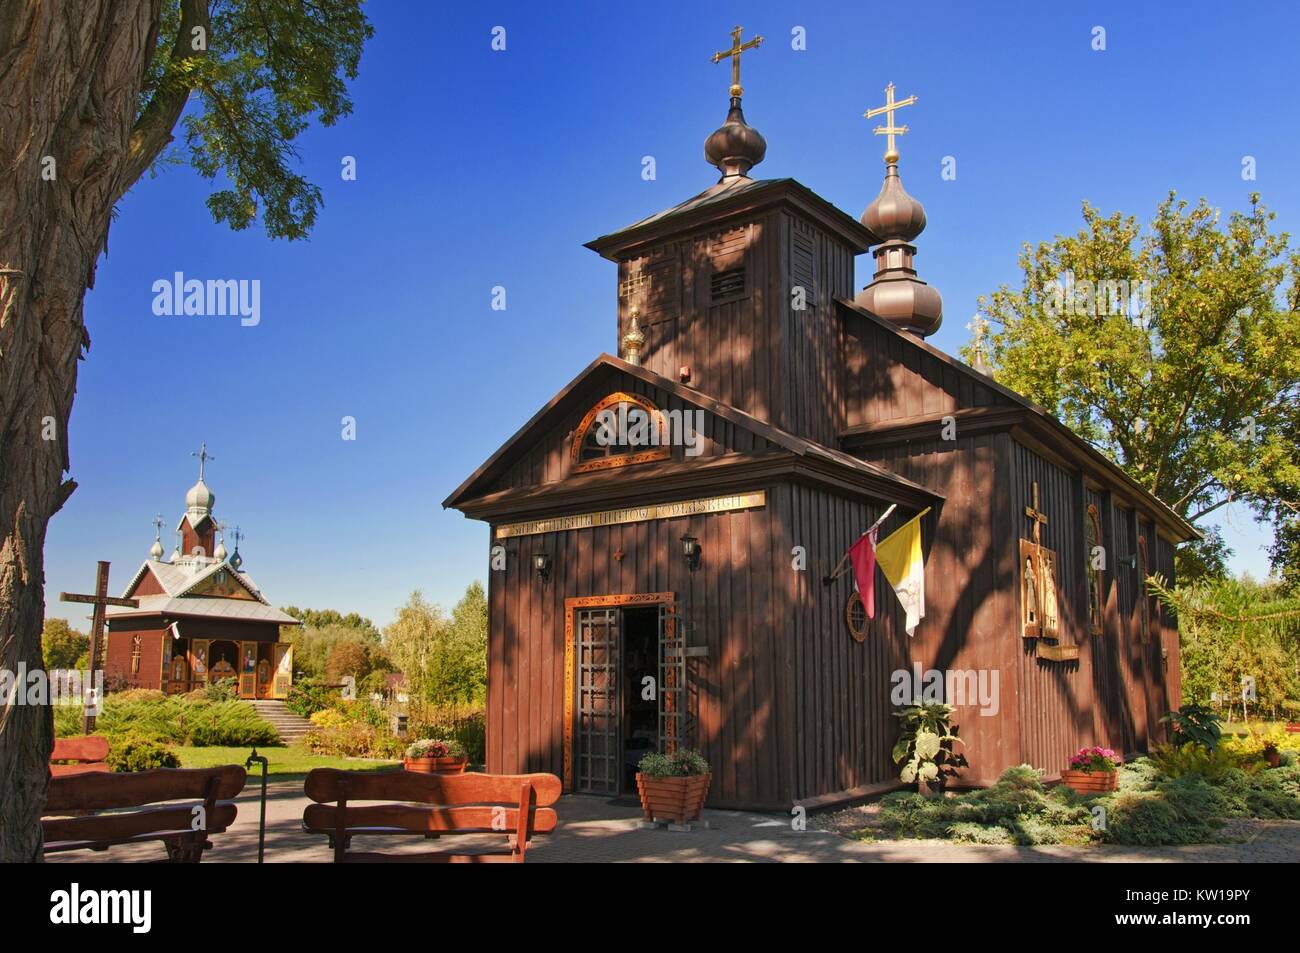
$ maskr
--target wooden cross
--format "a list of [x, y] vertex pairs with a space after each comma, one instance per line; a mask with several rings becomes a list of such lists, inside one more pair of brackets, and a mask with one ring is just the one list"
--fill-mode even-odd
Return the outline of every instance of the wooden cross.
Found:
[[732, 62], [732, 83], [729, 93], [732, 98], [740, 98], [743, 94], [743, 89], [740, 84], [740, 59], [743, 52], [760, 46], [763, 40], [763, 36], [757, 36], [745, 43], [741, 43], [742, 26], [736, 26], [732, 32], [733, 44], [731, 50], [716, 52], [710, 60], [715, 64], [730, 56]]
[[[105, 607], [109, 605], [138, 608], [140, 602], [135, 599], [111, 597], [107, 595], [110, 562], [106, 561], [98, 561], [95, 595], [91, 595], [61, 592], [60, 601], [89, 604], [94, 606], [89, 643], [89, 658], [88, 673], [92, 680], [99, 669], [99, 659], [105, 621]], [[91, 734], [95, 726], [96, 716], [87, 710], [83, 712], [82, 734]], [[96, 708], [100, 699], [94, 699]]]
[[1039, 488], [1036, 480], [1032, 485], [1033, 505], [1025, 507], [1025, 514], [1034, 521], [1033, 530], [1033, 537], [1035, 545], [1041, 545], [1040, 532], [1040, 527], [1048, 522], [1048, 516], [1038, 509], [1039, 505]]
[[864, 113], [864, 117], [869, 119], [884, 114], [886, 118], [886, 125], [874, 128], [874, 135], [887, 135], [887, 148], [884, 158], [887, 164], [897, 163], [899, 156], [896, 147], [895, 136], [908, 133], [908, 125], [896, 126], [894, 122], [894, 114], [895, 110], [915, 104], [918, 98], [914, 95], [900, 101], [894, 101], [895, 86], [891, 81], [886, 88], [886, 104], [880, 107], [870, 108]]

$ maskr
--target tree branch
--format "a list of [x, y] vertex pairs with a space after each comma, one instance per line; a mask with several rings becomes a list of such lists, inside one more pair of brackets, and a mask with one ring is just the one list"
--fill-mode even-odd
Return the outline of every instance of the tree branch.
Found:
[[126, 193], [153, 163], [161, 152], [173, 139], [172, 132], [184, 109], [190, 90], [189, 85], [169, 76], [171, 66], [191, 57], [205, 55], [207, 50], [193, 50], [193, 29], [202, 27], [206, 45], [211, 43], [208, 0], [181, 0], [181, 19], [163, 79], [136, 121], [130, 134], [127, 157], [116, 190], [117, 198]]

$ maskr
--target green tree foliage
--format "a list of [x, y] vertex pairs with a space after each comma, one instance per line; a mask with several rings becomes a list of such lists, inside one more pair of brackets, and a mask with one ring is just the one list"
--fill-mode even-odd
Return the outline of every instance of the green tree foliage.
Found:
[[50, 670], [57, 669], [69, 670], [88, 667], [88, 652], [89, 640], [87, 635], [71, 627], [68, 620], [59, 618], [45, 618], [42, 636], [42, 648], [45, 667]]
[[294, 645], [294, 669], [308, 677], [334, 682], [327, 673], [329, 659], [337, 647], [346, 643], [356, 644], [365, 654], [367, 659], [367, 672], [376, 668], [392, 668], [387, 661], [387, 655], [377, 638], [371, 638], [365, 630], [347, 624], [334, 623], [321, 626], [283, 627], [284, 637]]
[[383, 644], [394, 664], [405, 676], [407, 691], [414, 697], [441, 704], [482, 702], [486, 695], [487, 613], [486, 599], [481, 583], [471, 583], [449, 619], [440, 607], [425, 600], [419, 591], [413, 592], [406, 605], [399, 609], [397, 620], [384, 629]]
[[[302, 627], [321, 629], [332, 626], [336, 626], [353, 629], [364, 638], [377, 643], [380, 637], [379, 631], [371, 620], [354, 612], [344, 615], [333, 609], [317, 610], [308, 608], [302, 609], [295, 606], [288, 606], [280, 610], [304, 623]], [[286, 634], [292, 633], [297, 627], [289, 627]]]
[[1253, 685], [1255, 699], [1247, 702], [1247, 714], [1275, 718], [1288, 710], [1287, 701], [1300, 699], [1300, 598], [1288, 597], [1278, 583], [1259, 584], [1248, 577], [1241, 580], [1203, 580], [1171, 590], [1157, 580], [1151, 584], [1159, 599], [1178, 616], [1184, 702], [1212, 707], [1226, 715], [1242, 715], [1243, 684]]
[[[1224, 218], [1203, 200], [1194, 206], [1169, 194], [1145, 232], [1133, 217], [1103, 214], [1084, 203], [1082, 230], [1022, 251], [1023, 285], [1016, 290], [1003, 286], [979, 304], [993, 331], [988, 339], [995, 378], [1046, 408], [1108, 455], [1178, 513], [1196, 525], [1233, 500], [1246, 505], [1260, 518], [1278, 522], [1300, 496], [1300, 314], [1300, 255], [1290, 250], [1287, 233], [1270, 231], [1274, 216], [1252, 194], [1249, 211]], [[1205, 545], [1179, 550], [1179, 581], [1223, 573], [1224, 545], [1213, 532]], [[972, 362], [979, 346], [972, 344], [962, 354]]]

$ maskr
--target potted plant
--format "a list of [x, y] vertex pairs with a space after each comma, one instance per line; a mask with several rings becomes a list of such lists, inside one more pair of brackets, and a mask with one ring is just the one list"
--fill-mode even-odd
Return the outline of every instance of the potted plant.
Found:
[[952, 743], [961, 741], [951, 723], [953, 707], [939, 703], [917, 703], [906, 706], [894, 715], [901, 720], [901, 731], [892, 753], [894, 762], [902, 766], [898, 777], [906, 784], [916, 783], [920, 794], [940, 793], [945, 786], [948, 778], [957, 775], [957, 769], [968, 765], [965, 756], [953, 752]]
[[454, 740], [430, 739], [421, 739], [412, 743], [405, 749], [404, 770], [420, 773], [441, 774], [456, 774], [463, 773], [467, 764], [467, 755], [462, 745]]
[[1071, 760], [1069, 769], [1062, 771], [1061, 781], [1081, 795], [1118, 790], [1118, 769], [1122, 760], [1112, 749], [1097, 747], [1084, 747]]
[[1278, 747], [1274, 742], [1269, 741], [1264, 743], [1262, 754], [1265, 761], [1271, 767], [1276, 768], [1281, 766], [1281, 756]]
[[711, 778], [710, 768], [706, 760], [695, 750], [682, 749], [669, 756], [654, 752], [646, 754], [639, 762], [636, 781], [645, 820], [673, 821], [680, 825], [699, 818], [707, 795]]

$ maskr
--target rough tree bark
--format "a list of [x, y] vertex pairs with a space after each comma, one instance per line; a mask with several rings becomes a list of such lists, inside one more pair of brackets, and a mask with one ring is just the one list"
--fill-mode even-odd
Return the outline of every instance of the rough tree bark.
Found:
[[[48, 523], [76, 486], [62, 475], [69, 470], [67, 426], [76, 386], [78, 360], [90, 342], [83, 321], [83, 300], [106, 242], [112, 207], [165, 146], [186, 99], [183, 90], [161, 95], [141, 113], [138, 101], [159, 28], [161, 0], [0, 0], [0, 213], [0, 668], [39, 670], [43, 619], [43, 547]], [[11, 696], [0, 709], [0, 862], [31, 861], [41, 859], [40, 811], [44, 802], [53, 731], [50, 707], [20, 704]], [[206, 3], [186, 1], [186, 15], [206, 20]]]

